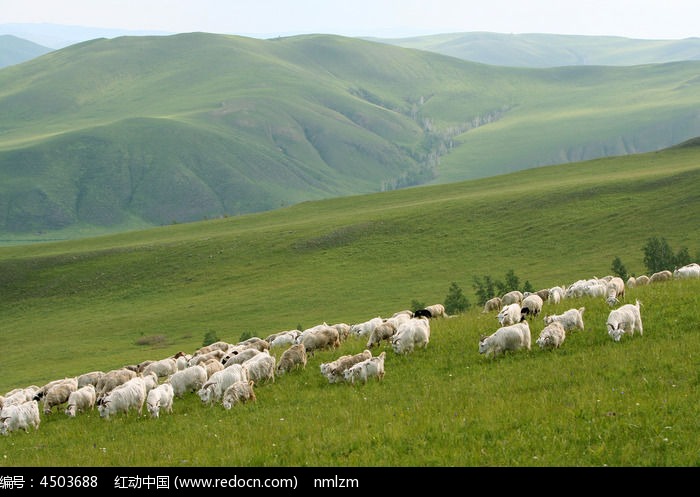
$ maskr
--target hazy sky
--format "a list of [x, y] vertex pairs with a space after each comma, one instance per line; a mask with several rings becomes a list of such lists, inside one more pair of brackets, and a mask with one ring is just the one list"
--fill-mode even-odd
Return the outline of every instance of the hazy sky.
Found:
[[396, 0], [0, 0], [0, 23], [46, 23], [132, 30], [152, 30], [168, 32], [185, 32], [200, 31], [262, 37], [310, 33], [320, 33], [359, 36], [397, 37], [451, 32], [488, 31], [502, 33], [539, 33], [609, 35], [648, 39], [678, 39], [700, 36], [700, 0]]

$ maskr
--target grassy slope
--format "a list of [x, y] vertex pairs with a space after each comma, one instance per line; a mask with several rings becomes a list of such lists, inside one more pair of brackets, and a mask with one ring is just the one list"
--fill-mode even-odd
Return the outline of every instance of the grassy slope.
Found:
[[517, 67], [550, 67], [580, 65], [601, 65], [622, 66], [670, 62], [682, 60], [698, 60], [700, 56], [700, 40], [693, 38], [681, 40], [648, 40], [606, 36], [584, 36], [528, 33], [518, 34], [507, 34], [483, 32], [451, 33], [396, 39], [371, 39], [379, 42], [383, 42], [404, 47], [430, 51], [466, 60], [490, 64]]
[[[698, 254], [698, 148], [686, 147], [655, 153], [538, 169], [485, 180], [308, 203], [273, 212], [62, 243], [8, 247], [0, 250], [0, 311], [5, 346], [0, 391], [97, 369], [108, 369], [198, 348], [207, 331], [234, 343], [245, 333], [264, 337], [273, 332], [325, 322], [358, 322], [409, 307], [414, 299], [428, 303], [443, 301], [450, 282], [456, 281], [471, 298], [472, 276], [490, 275], [499, 280], [510, 269], [537, 289], [609, 273], [613, 257], [619, 256], [632, 274], [644, 273], [642, 248], [649, 236], [664, 236], [673, 248], [688, 247], [691, 254]], [[692, 414], [698, 384], [691, 351], [697, 349], [697, 282], [673, 283], [629, 291], [644, 303], [645, 335], [613, 345], [602, 328], [608, 309], [602, 301], [571, 302], [571, 306], [585, 305], [589, 332], [573, 334], [562, 351], [549, 354], [537, 350], [492, 363], [477, 355], [478, 336], [495, 330], [495, 319], [474, 307], [463, 315], [435, 325], [429, 350], [405, 358], [388, 353], [386, 382], [359, 388], [328, 384], [318, 372], [319, 363], [364, 348], [363, 341], [348, 341], [340, 351], [324, 352], [311, 360], [306, 370], [258, 388], [258, 404], [227, 412], [219, 408], [204, 409], [195, 396], [176, 404], [175, 415], [155, 423], [145, 419], [99, 420], [95, 414], [71, 420], [61, 414], [44, 418], [38, 434], [15, 434], [3, 441], [7, 465], [238, 465], [242, 466], [369, 465], [468, 466], [587, 465], [696, 466], [697, 425]], [[321, 436], [301, 419], [335, 426]], [[217, 438], [200, 445], [201, 428], [216, 428]], [[263, 438], [249, 439], [253, 427], [265, 426]], [[569, 307], [567, 302], [544, 312], [558, 312]], [[543, 324], [532, 323], [535, 338]]]
[[[21, 239], [49, 239], [202, 219], [276, 208], [306, 200], [377, 191], [386, 183], [438, 162], [431, 151], [441, 153], [436, 184], [487, 176], [538, 165], [650, 150], [700, 134], [694, 106], [698, 100], [697, 63], [627, 68], [568, 68], [548, 70], [527, 70], [480, 65], [425, 52], [348, 38], [314, 35], [267, 40], [197, 33], [168, 37], [127, 37], [82, 43], [0, 72], [0, 186], [0, 211], [5, 232], [21, 232]], [[422, 134], [427, 122], [433, 131]]]

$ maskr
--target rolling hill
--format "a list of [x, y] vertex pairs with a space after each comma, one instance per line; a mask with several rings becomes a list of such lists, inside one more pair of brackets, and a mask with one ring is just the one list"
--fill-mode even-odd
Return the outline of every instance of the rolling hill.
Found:
[[338, 36], [313, 35], [265, 40], [201, 33], [97, 39], [71, 46], [0, 71], [0, 231], [4, 241], [69, 238], [271, 210], [307, 201], [493, 176], [539, 166], [657, 150], [700, 135], [698, 61], [625, 67], [574, 67], [531, 69], [490, 66], [428, 52]]
[[373, 41], [388, 43], [402, 47], [420, 49], [481, 63], [514, 67], [551, 67], [581, 65], [597, 65], [622, 66], [665, 63], [688, 60], [700, 60], [700, 38], [690, 38], [678, 40], [659, 40], [639, 39], [611, 36], [591, 36], [532, 33], [513, 34], [486, 32], [467, 32], [465, 33], [449, 33], [396, 39], [368, 38]]
[[40, 45], [27, 40], [10, 35], [4, 35], [0, 34], [0, 69], [4, 67], [21, 63], [44, 54], [49, 53], [52, 49]]

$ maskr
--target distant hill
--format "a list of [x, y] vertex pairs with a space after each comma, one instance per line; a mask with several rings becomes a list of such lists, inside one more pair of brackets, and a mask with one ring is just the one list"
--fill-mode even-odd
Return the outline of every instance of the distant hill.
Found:
[[626, 66], [642, 64], [652, 64], [691, 60], [700, 60], [700, 38], [696, 37], [679, 40], [651, 40], [609, 36], [592, 36], [545, 34], [507, 34], [488, 32], [465, 32], [392, 39], [386, 38], [367, 38], [373, 41], [392, 44], [402, 47], [420, 49], [481, 63], [514, 67], [535, 67], [540, 68], [579, 65], [593, 65]]
[[20, 63], [50, 52], [52, 49], [37, 44], [11, 35], [0, 35], [0, 68]]
[[0, 25], [0, 34], [13, 35], [53, 49], [63, 48], [78, 43], [99, 38], [115, 38], [121, 36], [136, 36], [169, 35], [174, 33], [149, 30], [136, 30], [116, 29], [82, 26], [45, 23], [6, 23]]
[[492, 176], [539, 166], [657, 150], [700, 135], [700, 61], [624, 67], [581, 66], [544, 69], [509, 68], [470, 62], [429, 52], [341, 36], [311, 35], [264, 40], [226, 35], [193, 33], [169, 36], [129, 36], [78, 43], [0, 71], [0, 233], [42, 233], [63, 238], [271, 210], [305, 201]]

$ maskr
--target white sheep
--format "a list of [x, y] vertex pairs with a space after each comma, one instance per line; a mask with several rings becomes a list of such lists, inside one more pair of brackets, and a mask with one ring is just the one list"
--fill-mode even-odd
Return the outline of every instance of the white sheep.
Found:
[[99, 380], [106, 374], [102, 371], [92, 371], [87, 373], [82, 374], [77, 377], [78, 384], [78, 388], [83, 388], [81, 387], [88, 385], [86, 384], [91, 384], [96, 387]]
[[243, 350], [236, 349], [232, 350], [226, 355], [222, 361], [222, 364], [227, 367], [233, 364], [241, 364], [252, 357], [261, 353], [262, 352], [254, 348], [247, 348]]
[[40, 414], [37, 400], [30, 400], [19, 404], [12, 404], [4, 406], [0, 412], [0, 434], [7, 435], [11, 432], [19, 430], [23, 430], [28, 433], [31, 426], [37, 431], [40, 424]]
[[484, 307], [481, 313], [486, 313], [495, 311], [499, 311], [503, 306], [501, 297], [493, 297], [485, 302]]
[[371, 351], [366, 348], [363, 352], [355, 354], [344, 355], [331, 362], [319, 364], [321, 373], [328, 379], [329, 383], [336, 383], [342, 380], [344, 371], [353, 365], [357, 363], [372, 357]]
[[151, 362], [143, 368], [142, 373], [146, 375], [152, 372], [156, 374], [158, 378], [164, 378], [169, 376], [178, 371], [177, 360], [171, 357]]
[[276, 358], [267, 351], [256, 355], [241, 364], [246, 371], [247, 378], [254, 381], [258, 386], [266, 382], [274, 382], [275, 378]]
[[417, 348], [421, 348], [426, 349], [429, 343], [431, 331], [429, 319], [424, 317], [410, 319], [399, 326], [396, 332], [391, 338], [391, 345], [394, 352], [398, 354], [406, 354], [411, 353]]
[[196, 365], [192, 366], [189, 366], [182, 370], [178, 371], [169, 377], [166, 381], [172, 385], [175, 397], [180, 398], [186, 393], [190, 393], [198, 391], [208, 381], [207, 371], [205, 367], [200, 365]]
[[515, 303], [520, 304], [524, 297], [523, 293], [517, 290], [512, 291], [508, 292], [501, 297], [502, 304], [505, 306]]
[[488, 336], [481, 336], [479, 343], [479, 353], [494, 357], [504, 354], [508, 351], [517, 351], [522, 349], [531, 350], [531, 335], [528, 321], [525, 320], [519, 323], [502, 327], [498, 329], [492, 334]]
[[379, 325], [383, 323], [383, 319], [378, 316], [364, 322], [353, 324], [350, 332], [353, 336], [362, 338], [363, 337], [369, 337], [374, 328]]
[[99, 400], [116, 387], [137, 376], [136, 371], [124, 367], [106, 372], [106, 373], [99, 378], [96, 387], [97, 399]]
[[554, 314], [552, 315], [545, 315], [543, 319], [546, 326], [556, 321], [559, 321], [567, 332], [578, 329], [584, 330], [584, 326], [583, 315], [586, 307], [572, 308], [559, 315]]
[[93, 409], [96, 403], [96, 390], [94, 384], [87, 384], [70, 393], [67, 403], [67, 407], [64, 413], [70, 417], [75, 417], [78, 412], [86, 412]]
[[43, 397], [43, 407], [42, 409], [44, 414], [51, 414], [53, 407], [59, 406], [68, 402], [70, 394], [78, 389], [77, 377], [63, 379], [62, 380], [50, 386]]
[[637, 300], [634, 304], [626, 304], [618, 308], [611, 311], [608, 316], [606, 323], [608, 334], [614, 341], [619, 342], [623, 334], [628, 334], [633, 337], [635, 331], [639, 332], [640, 336], [643, 335], [643, 328], [640, 310], [641, 303]]
[[606, 301], [611, 307], [619, 303], [619, 299], [624, 298], [625, 292], [625, 284], [622, 278], [616, 276], [612, 278], [607, 282], [606, 287]]
[[225, 390], [222, 399], [222, 404], [225, 409], [231, 409], [234, 405], [239, 403], [254, 402], [256, 401], [256, 395], [254, 391], [254, 386], [255, 382], [252, 380], [247, 381], [239, 381], [235, 382]]
[[241, 364], [235, 364], [215, 373], [207, 380], [197, 392], [203, 404], [211, 405], [217, 401], [221, 400], [224, 392], [230, 385], [237, 381], [249, 381], [248, 372]]
[[506, 304], [501, 310], [496, 317], [499, 322], [501, 326], [506, 326], [519, 323], [522, 318], [522, 309], [519, 303], [515, 302], [517, 303]]
[[696, 263], [690, 263], [674, 270], [673, 273], [673, 279], [700, 278], [700, 266]]
[[284, 351], [277, 362], [276, 369], [276, 375], [282, 375], [293, 370], [298, 368], [305, 369], [307, 362], [307, 356], [304, 344], [300, 343], [301, 344], [293, 344]]
[[389, 342], [391, 338], [396, 332], [398, 327], [397, 320], [388, 319], [373, 329], [366, 344], [366, 348], [369, 349], [379, 345], [382, 341]]
[[148, 411], [153, 418], [158, 418], [161, 410], [163, 410], [168, 413], [172, 413], [173, 409], [174, 393], [172, 384], [165, 382], [148, 391], [146, 402]]
[[322, 324], [310, 329], [304, 330], [297, 339], [297, 343], [303, 343], [307, 353], [313, 356], [316, 350], [333, 349], [340, 346], [340, 338], [338, 330], [335, 328], [326, 324]]
[[673, 273], [668, 270], [662, 270], [652, 274], [649, 278], [649, 283], [655, 283], [669, 281], [673, 278]]
[[136, 410], [139, 416], [141, 415], [147, 394], [146, 380], [142, 377], [138, 376], [116, 387], [109, 392], [97, 402], [99, 414], [103, 418], [108, 419], [113, 415], [120, 413], [127, 415], [132, 410]]
[[361, 381], [365, 385], [369, 378], [377, 378], [378, 382], [383, 379], [385, 372], [385, 366], [384, 368], [386, 352], [382, 352], [381, 354], [362, 361], [352, 366], [344, 371], [343, 375], [346, 382], [353, 384], [357, 381]]
[[542, 309], [543, 305], [543, 300], [538, 294], [534, 293], [528, 295], [524, 297], [521, 306], [521, 314], [530, 318], [535, 317], [539, 315]]
[[560, 321], [554, 321], [542, 329], [536, 343], [541, 349], [555, 349], [561, 347], [566, 337], [566, 331]]
[[549, 289], [548, 302], [553, 304], [557, 304], [561, 302], [565, 298], [565, 294], [566, 290], [560, 286], [556, 286]]

